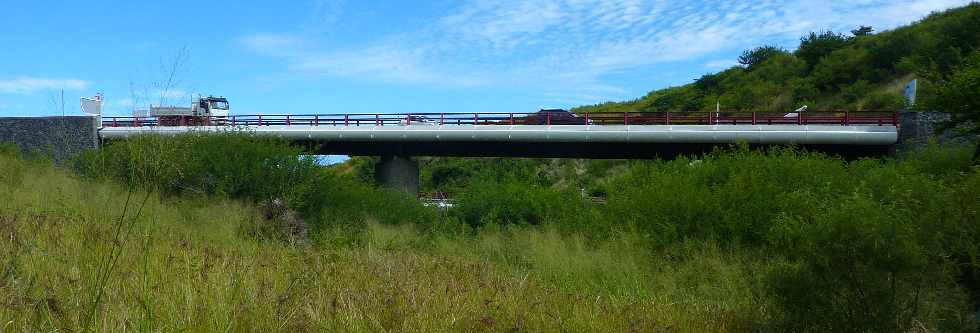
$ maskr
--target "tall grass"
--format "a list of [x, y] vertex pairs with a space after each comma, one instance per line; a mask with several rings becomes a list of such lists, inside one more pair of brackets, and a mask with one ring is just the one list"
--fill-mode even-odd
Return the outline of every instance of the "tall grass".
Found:
[[[645, 331], [668, 327], [682, 332], [747, 328], [758, 319], [758, 311], [748, 311], [735, 296], [748, 294], [747, 283], [730, 285], [739, 292], [731, 298], [691, 280], [683, 287], [673, 285], [681, 279], [669, 279], [675, 269], [697, 270], [693, 261], [686, 265], [663, 264], [658, 270], [648, 270], [644, 251], [631, 250], [623, 257], [627, 244], [611, 244], [595, 251], [578, 240], [545, 230], [517, 229], [484, 232], [474, 238], [430, 237], [425, 228], [367, 223], [361, 245], [307, 247], [243, 237], [239, 229], [261, 217], [251, 204], [213, 196], [184, 195], [168, 197], [136, 189], [134, 197], [149, 195], [141, 215], [133, 215], [133, 238], [118, 244], [113, 236], [116, 214], [123, 210], [129, 187], [77, 178], [62, 171], [7, 157], [0, 157], [0, 171], [24, 170], [17, 181], [5, 182], [0, 197], [0, 251], [3, 255], [0, 284], [0, 323], [5, 331], [80, 331], [86, 326], [90, 291], [106, 285], [89, 330], [100, 331], [257, 331], [500, 330]], [[748, 273], [723, 258], [725, 254], [708, 251], [702, 257], [710, 257], [736, 280], [744, 282]], [[112, 278], [100, 281], [101, 261], [116, 247], [121, 247]], [[658, 287], [646, 279], [662, 273]], [[706, 292], [724, 300], [704, 299]]]
[[[978, 304], [980, 172], [971, 162], [968, 147], [932, 147], [898, 159], [844, 160], [790, 148], [761, 151], [738, 147], [691, 159], [668, 161], [544, 163], [516, 162], [517, 172], [489, 169], [462, 176], [454, 171], [449, 184], [460, 193], [458, 208], [443, 212], [423, 206], [409, 196], [379, 189], [360, 180], [358, 173], [310, 165], [290, 154], [299, 150], [283, 143], [245, 136], [193, 137], [175, 140], [177, 148], [147, 159], [143, 149], [169, 141], [148, 137], [150, 144], [120, 143], [83, 158], [78, 166], [83, 178], [14, 157], [0, 158], [0, 184], [11, 188], [0, 196], [0, 232], [5, 259], [0, 294], [0, 317], [19, 330], [79, 330], [90, 317], [96, 330], [389, 330], [760, 331], [907, 331], [911, 330], [968, 331], [977, 327], [972, 313]], [[263, 221], [255, 206], [267, 198], [284, 198], [313, 226], [311, 246], [255, 235]], [[112, 237], [127, 197], [147, 199], [142, 215], [129, 218], [133, 238]], [[607, 194], [606, 205], [583, 200], [575, 178], [584, 173], [598, 173], [587, 192]], [[117, 256], [114, 273], [107, 279], [97, 279], [107, 257]], [[224, 152], [251, 141], [268, 148], [245, 153]], [[93, 290], [105, 290], [93, 316], [86, 315]], [[209, 165], [216, 156], [225, 156], [222, 166]], [[522, 174], [541, 177], [524, 181]]]

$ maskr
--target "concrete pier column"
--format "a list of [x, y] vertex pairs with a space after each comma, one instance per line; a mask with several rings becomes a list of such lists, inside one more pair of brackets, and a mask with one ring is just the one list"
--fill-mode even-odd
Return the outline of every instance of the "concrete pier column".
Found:
[[420, 185], [419, 174], [420, 174], [418, 162], [407, 156], [383, 155], [377, 163], [375, 167], [375, 176], [377, 181], [384, 187], [401, 191], [415, 195], [419, 190]]

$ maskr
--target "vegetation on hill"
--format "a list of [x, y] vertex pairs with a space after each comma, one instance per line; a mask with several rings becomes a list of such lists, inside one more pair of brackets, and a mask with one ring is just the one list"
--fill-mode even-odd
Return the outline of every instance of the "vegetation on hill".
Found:
[[[959, 89], [968, 82], [949, 80], [950, 76], [969, 66], [980, 50], [980, 4], [973, 3], [964, 7], [933, 14], [914, 24], [878, 33], [873, 33], [873, 28], [862, 26], [846, 34], [831, 31], [813, 32], [802, 37], [798, 48], [792, 52], [773, 46], [763, 46], [745, 51], [739, 59], [739, 65], [717, 73], [704, 75], [690, 84], [653, 91], [641, 98], [624, 102], [612, 102], [575, 108], [574, 112], [648, 112], [714, 110], [717, 102], [723, 110], [756, 111], [784, 111], [807, 105], [812, 110], [894, 110], [905, 106], [901, 91], [911, 78], [920, 78], [920, 95], [924, 103], [917, 106], [928, 109], [959, 110], [941, 102], [961, 103], [967, 100], [975, 101], [980, 91]], [[953, 90], [973, 97], [943, 94], [941, 89], [948, 84], [954, 85]], [[952, 102], [944, 97], [957, 97]], [[978, 113], [975, 107], [968, 112]]]

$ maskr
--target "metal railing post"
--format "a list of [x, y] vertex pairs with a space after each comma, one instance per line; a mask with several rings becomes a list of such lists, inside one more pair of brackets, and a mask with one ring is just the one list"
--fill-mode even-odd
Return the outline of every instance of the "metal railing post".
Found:
[[440, 116], [439, 125], [444, 125], [444, 113], [440, 113]]
[[513, 113], [510, 113], [509, 116], [509, 121], [510, 125], [514, 125], [514, 118]]
[[549, 111], [547, 114], [546, 112], [546, 124], [550, 126], [551, 125], [552, 115]]
[[752, 112], [752, 125], [757, 125], [757, 114], [756, 112]]
[[844, 113], [844, 117], [842, 121], [842, 125], [845, 126], [849, 126], [850, 124], [849, 115], [849, 111], [845, 111]]
[[410, 125], [411, 123], [411, 114], [407, 114], [409, 115], [406, 115], [406, 125]]
[[375, 116], [375, 126], [381, 126], [380, 119], [380, 117], [377, 113]]
[[315, 125], [316, 126], [320, 125], [319, 124], [319, 115], [315, 115], [314, 119]]
[[349, 114], [345, 114], [344, 117], [344, 127], [349, 126]]
[[479, 117], [478, 113], [474, 113], [474, 121], [473, 125], [478, 125], [479, 123]]
[[291, 125], [290, 116], [291, 115], [286, 115], [285, 119], [285, 123], [287, 126]]
[[629, 125], [629, 114], [628, 112], [624, 112], [624, 125]]
[[262, 117], [260, 114], [258, 117], [258, 126], [262, 126]]
[[665, 125], [670, 125], [670, 112], [668, 111], [669, 112], [665, 112]]
[[585, 120], [584, 125], [589, 125], [589, 113], [587, 112], [583, 114], [585, 115], [584, 116]]

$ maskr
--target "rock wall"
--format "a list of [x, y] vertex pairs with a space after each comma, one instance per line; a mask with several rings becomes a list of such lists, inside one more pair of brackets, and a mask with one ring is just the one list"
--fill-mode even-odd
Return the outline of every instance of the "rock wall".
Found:
[[951, 120], [951, 115], [947, 113], [935, 112], [904, 112], [900, 114], [900, 135], [899, 140], [901, 144], [912, 143], [924, 143], [933, 137], [941, 140], [949, 138], [950, 134], [948, 130], [941, 133], [937, 133], [937, 129], [945, 122]]
[[33, 153], [48, 154], [56, 163], [61, 163], [87, 149], [95, 149], [99, 147], [98, 124], [98, 118], [91, 116], [65, 116], [63, 117], [0, 117], [0, 143], [13, 143], [26, 153]]
[[932, 140], [940, 144], [951, 144], [955, 145], [964, 144], [972, 144], [974, 138], [960, 134], [958, 136], [952, 128], [948, 128], [948, 123], [953, 118], [949, 113], [935, 112], [902, 112], [900, 116], [899, 143], [894, 147], [894, 151], [900, 154], [906, 152], [911, 151], [926, 145]]

